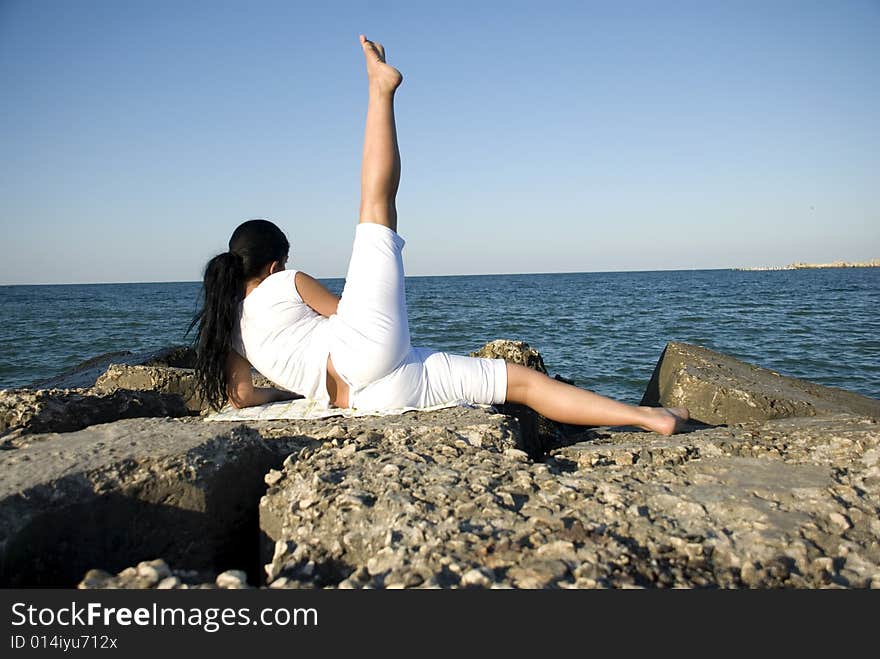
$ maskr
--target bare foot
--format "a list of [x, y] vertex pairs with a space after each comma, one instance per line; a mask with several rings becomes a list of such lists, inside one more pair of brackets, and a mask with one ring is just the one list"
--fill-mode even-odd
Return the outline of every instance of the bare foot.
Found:
[[359, 39], [365, 55], [367, 71], [370, 87], [380, 92], [393, 93], [402, 82], [403, 76], [399, 71], [385, 62], [385, 53], [383, 45], [367, 40], [364, 35], [360, 35]]
[[641, 407], [647, 416], [645, 424], [638, 426], [646, 430], [657, 432], [664, 435], [671, 435], [681, 430], [684, 425], [690, 418], [688, 409], [684, 407], [665, 408], [645, 407]]

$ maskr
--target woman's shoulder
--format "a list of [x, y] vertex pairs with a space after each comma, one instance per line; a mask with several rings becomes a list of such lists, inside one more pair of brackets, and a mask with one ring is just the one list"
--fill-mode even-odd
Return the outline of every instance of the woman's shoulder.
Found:
[[259, 306], [263, 304], [275, 305], [279, 302], [288, 301], [302, 304], [302, 299], [296, 287], [296, 277], [298, 270], [284, 270], [272, 274], [265, 278], [243, 301], [247, 307]]

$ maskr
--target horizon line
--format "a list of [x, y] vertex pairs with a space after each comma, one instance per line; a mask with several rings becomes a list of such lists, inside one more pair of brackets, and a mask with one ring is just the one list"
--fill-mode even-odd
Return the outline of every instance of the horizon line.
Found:
[[[669, 268], [637, 270], [560, 271], [518, 272], [431, 274], [403, 275], [411, 279], [417, 278], [472, 277], [484, 277], [538, 275], [600, 274], [652, 273], [657, 272], [692, 272], [715, 271], [752, 271], [756, 272], [777, 271], [786, 271], [800, 269], [831, 269], [833, 264], [822, 264], [814, 268], [792, 268], [788, 266], [736, 266], [705, 268]], [[126, 285], [139, 284], [179, 284], [203, 283], [199, 280], [153, 280], [147, 281], [58, 282], [28, 283], [0, 283], [0, 287], [26, 286]], [[317, 276], [318, 280], [346, 279], [344, 276], [333, 277]], [[849, 268], [856, 267], [846, 262], [839, 263], [846, 263]]]
[[[484, 277], [534, 275], [600, 274], [615, 274], [661, 272], [688, 272], [726, 270], [736, 271], [740, 266], [735, 267], [699, 268], [678, 268], [635, 270], [566, 271], [518, 272], [438, 274], [429, 274], [405, 275], [405, 279], [437, 277]], [[25, 286], [56, 286], [152, 284], [191, 283], [201, 284], [202, 280], [154, 280], [152, 281], [112, 281], [90, 282], [55, 282], [33, 283], [0, 283], [0, 287]], [[316, 276], [317, 280], [345, 279], [344, 276], [333, 277], [323, 276]]]

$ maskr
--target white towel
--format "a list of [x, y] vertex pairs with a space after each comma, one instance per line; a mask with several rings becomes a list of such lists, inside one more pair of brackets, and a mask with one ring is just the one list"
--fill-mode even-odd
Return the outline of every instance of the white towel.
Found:
[[289, 401], [280, 401], [257, 406], [235, 409], [227, 404], [217, 412], [205, 417], [204, 421], [253, 421], [287, 419], [293, 420], [316, 419], [338, 416], [349, 418], [353, 417], [398, 415], [410, 411], [430, 411], [459, 406], [473, 408], [492, 409], [489, 405], [474, 404], [461, 400], [425, 408], [410, 407], [384, 410], [360, 410], [352, 408], [342, 408], [330, 407], [317, 401], [305, 398]]

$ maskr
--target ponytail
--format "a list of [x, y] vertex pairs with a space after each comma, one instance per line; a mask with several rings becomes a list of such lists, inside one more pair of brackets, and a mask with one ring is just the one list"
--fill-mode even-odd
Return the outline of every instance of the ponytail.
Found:
[[238, 305], [244, 298], [245, 281], [258, 276], [271, 261], [282, 261], [289, 253], [289, 243], [283, 232], [268, 220], [256, 219], [245, 222], [237, 227], [229, 241], [229, 251], [213, 257], [205, 266], [203, 282], [203, 307], [194, 316], [185, 335], [197, 325], [195, 374], [197, 390], [203, 401], [216, 411], [221, 408], [228, 398], [226, 366], [233, 334], [238, 318]]
[[205, 267], [203, 285], [203, 308], [194, 316], [187, 333], [198, 323], [195, 372], [197, 389], [202, 399], [216, 411], [227, 401], [227, 382], [226, 366], [234, 325], [237, 319], [237, 308], [244, 295], [244, 276], [241, 256], [226, 251], [212, 258]]

